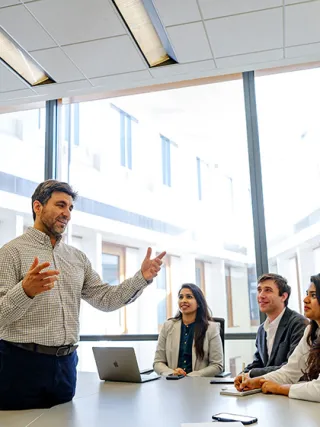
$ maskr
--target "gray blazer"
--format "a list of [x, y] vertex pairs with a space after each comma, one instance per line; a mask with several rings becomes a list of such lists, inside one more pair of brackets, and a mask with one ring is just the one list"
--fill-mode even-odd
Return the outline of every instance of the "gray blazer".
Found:
[[[178, 361], [180, 345], [181, 325], [181, 320], [168, 320], [163, 326], [159, 336], [153, 367], [158, 374], [164, 375], [168, 375], [172, 373], [174, 369], [178, 368]], [[187, 376], [193, 376], [212, 377], [222, 372], [223, 366], [223, 355], [222, 344], [219, 331], [219, 324], [210, 321], [204, 340], [204, 360], [197, 360], [194, 343], [193, 342], [192, 355], [192, 371]]]
[[253, 362], [246, 367], [244, 371], [249, 372], [251, 378], [263, 375], [278, 369], [283, 365], [287, 363], [289, 357], [293, 352], [300, 341], [309, 322], [305, 317], [287, 307], [282, 317], [278, 327], [276, 333], [270, 357], [268, 357], [266, 338], [266, 333], [264, 329], [264, 323], [261, 324], [257, 332], [256, 343], [257, 350], [254, 356]]

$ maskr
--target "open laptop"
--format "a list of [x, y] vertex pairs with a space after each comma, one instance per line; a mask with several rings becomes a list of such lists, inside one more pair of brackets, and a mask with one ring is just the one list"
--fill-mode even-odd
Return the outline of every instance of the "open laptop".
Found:
[[147, 374], [142, 374], [140, 373], [135, 353], [134, 348], [124, 347], [94, 347], [92, 348], [98, 371], [99, 376], [101, 380], [110, 381], [142, 383], [158, 379], [160, 376], [154, 372]]

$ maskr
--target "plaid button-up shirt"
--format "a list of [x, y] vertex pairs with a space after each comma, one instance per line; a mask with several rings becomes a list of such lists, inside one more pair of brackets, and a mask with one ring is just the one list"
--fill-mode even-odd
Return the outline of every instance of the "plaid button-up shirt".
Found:
[[[78, 339], [80, 302], [82, 298], [96, 308], [105, 311], [112, 311], [134, 301], [148, 284], [140, 271], [132, 278], [126, 280], [118, 286], [112, 286], [103, 283], [100, 277], [93, 269], [90, 262], [84, 253], [71, 246], [65, 244], [60, 240], [53, 248], [49, 236], [33, 228], [29, 228], [26, 233], [6, 244], [0, 250], [0, 338], [12, 342], [27, 343], [35, 343], [50, 346], [57, 346], [76, 343]], [[39, 263], [50, 262], [50, 269], [57, 269], [60, 273], [53, 289], [30, 298], [26, 295], [22, 287], [22, 281], [37, 255]]]

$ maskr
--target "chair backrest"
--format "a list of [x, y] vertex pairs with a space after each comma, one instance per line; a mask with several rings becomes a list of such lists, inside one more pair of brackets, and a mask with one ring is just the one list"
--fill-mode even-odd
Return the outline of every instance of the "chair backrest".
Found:
[[213, 321], [220, 324], [220, 334], [222, 343], [223, 351], [223, 371], [225, 371], [225, 341], [224, 337], [225, 333], [225, 319], [223, 318], [213, 317]]

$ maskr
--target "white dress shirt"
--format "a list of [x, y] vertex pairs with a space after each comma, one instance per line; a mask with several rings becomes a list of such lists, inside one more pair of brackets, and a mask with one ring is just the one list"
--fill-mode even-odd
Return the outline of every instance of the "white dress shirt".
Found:
[[285, 311], [286, 307], [283, 310], [274, 320], [270, 322], [269, 318], [267, 318], [264, 324], [264, 329], [266, 333], [268, 356], [270, 358], [274, 342], [274, 341], [278, 326]]
[[[289, 393], [289, 398], [299, 399], [317, 402], [320, 402], [320, 375], [314, 380], [306, 382], [298, 382], [307, 367], [307, 361], [310, 350], [310, 346], [307, 342], [307, 336], [310, 329], [309, 325], [305, 330], [304, 335], [292, 354], [289, 358], [288, 363], [277, 370], [263, 376], [263, 378], [273, 381], [279, 384], [292, 384]], [[320, 330], [318, 327], [318, 337]]]

